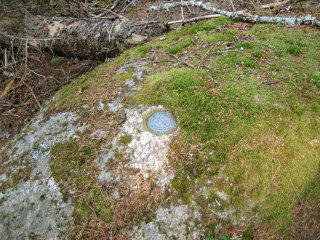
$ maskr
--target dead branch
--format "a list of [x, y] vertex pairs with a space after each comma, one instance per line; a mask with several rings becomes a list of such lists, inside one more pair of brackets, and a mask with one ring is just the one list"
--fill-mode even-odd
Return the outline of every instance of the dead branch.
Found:
[[151, 12], [154, 11], [169, 10], [169, 9], [183, 6], [198, 7], [208, 11], [223, 15], [223, 16], [227, 16], [233, 19], [239, 20], [244, 22], [259, 23], [278, 23], [288, 25], [311, 25], [315, 26], [320, 27], [320, 20], [310, 15], [303, 16], [299, 17], [281, 17], [265, 16], [253, 15], [249, 13], [239, 12], [235, 12], [219, 9], [204, 3], [200, 1], [187, 1], [183, 2], [178, 2], [166, 3], [155, 6], [152, 6], [147, 10]]
[[220, 17], [223, 15], [217, 14], [214, 15], [208, 15], [204, 16], [196, 17], [189, 19], [185, 19], [172, 21], [168, 22], [168, 25], [170, 25], [178, 23], [186, 23], [195, 22], [197, 21], [210, 19]]
[[193, 64], [183, 61], [176, 56], [172, 54], [167, 54], [172, 57], [182, 64], [188, 67], [195, 69], [196, 68]]

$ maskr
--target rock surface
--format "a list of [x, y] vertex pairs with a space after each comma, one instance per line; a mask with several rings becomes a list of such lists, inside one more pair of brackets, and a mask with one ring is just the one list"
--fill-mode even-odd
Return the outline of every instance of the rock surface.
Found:
[[[58, 142], [63, 142], [76, 137], [76, 132], [84, 131], [87, 127], [79, 123], [80, 116], [75, 113], [65, 112], [46, 118], [41, 112], [34, 120], [34, 121], [24, 128], [22, 132], [13, 139], [9, 147], [3, 150], [2, 155], [6, 154], [10, 158], [3, 164], [1, 178], [1, 186], [5, 189], [0, 195], [0, 239], [28, 239], [32, 237], [39, 237], [45, 239], [59, 239], [59, 235], [66, 227], [72, 219], [72, 205], [70, 201], [64, 202], [57, 183], [51, 176], [49, 160], [51, 147]], [[31, 169], [27, 181], [22, 179], [14, 186], [8, 185], [13, 178], [20, 178], [19, 173], [20, 169]]]
[[[165, 135], [157, 135], [148, 131], [145, 125], [145, 120], [153, 111], [163, 109], [163, 106], [153, 107], [140, 106], [133, 109], [125, 109], [126, 113], [127, 119], [116, 138], [112, 142], [112, 146], [110, 150], [102, 156], [99, 162], [99, 166], [101, 171], [99, 178], [102, 181], [125, 181], [134, 188], [137, 180], [141, 177], [145, 179], [150, 177], [154, 177], [158, 186], [163, 188], [169, 184], [173, 176], [168, 167], [168, 160], [166, 156], [169, 150], [169, 144], [177, 132], [176, 131]], [[135, 170], [135, 174], [131, 175], [124, 171], [124, 169], [130, 169]], [[118, 162], [112, 168], [105, 167], [111, 164], [114, 161]]]
[[143, 222], [139, 227], [134, 227], [130, 234], [133, 239], [146, 239], [144, 240], [151, 239], [158, 240], [171, 239], [192, 240], [199, 239], [200, 235], [200, 232], [196, 226], [196, 222], [200, 223], [201, 217], [200, 213], [197, 209], [193, 209], [187, 205], [178, 205], [176, 206], [171, 206], [167, 208], [159, 208], [156, 213], [155, 219], [148, 223]]

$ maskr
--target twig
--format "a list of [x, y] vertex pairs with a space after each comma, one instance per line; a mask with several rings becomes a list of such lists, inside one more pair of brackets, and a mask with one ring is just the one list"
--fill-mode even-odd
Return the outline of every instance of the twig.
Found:
[[33, 89], [26, 83], [25, 82], [23, 79], [22, 82], [30, 91], [37, 104], [39, 109], [41, 109], [41, 106], [35, 94], [34, 93]]
[[178, 23], [186, 23], [198, 21], [203, 20], [215, 18], [223, 16], [219, 14], [214, 14], [216, 15], [208, 15], [204, 16], [196, 17], [189, 19], [177, 20], [168, 22], [168, 25], [170, 25]]
[[114, 3], [110, 8], [111, 10], [115, 9], [121, 0], [118, 0], [114, 2]]
[[7, 69], [8, 65], [7, 51], [6, 47], [4, 53], [4, 68]]
[[263, 42], [251, 41], [247, 40], [242, 42], [247, 42], [256, 43], [261, 45], [266, 46], [273, 49], [277, 48], [269, 44], [261, 43]]
[[176, 59], [176, 60], [184, 65], [194, 69], [196, 68], [193, 64], [180, 60], [178, 57], [172, 54], [167, 54], [170, 56]]
[[27, 71], [28, 59], [28, 40], [26, 40], [25, 45], [25, 75]]
[[[181, 10], [182, 20], [186, 19], [184, 17], [184, 10], [183, 6], [181, 6]], [[184, 0], [181, 0], [181, 4], [183, 1]]]

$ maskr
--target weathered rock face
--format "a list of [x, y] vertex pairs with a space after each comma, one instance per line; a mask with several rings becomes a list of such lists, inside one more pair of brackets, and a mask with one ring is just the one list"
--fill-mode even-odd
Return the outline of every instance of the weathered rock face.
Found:
[[[124, 99], [129, 95], [141, 88], [146, 75], [151, 73], [150, 61], [146, 59], [119, 66], [113, 77], [128, 76], [127, 80], [122, 78], [123, 85], [119, 93], [108, 102], [97, 99], [98, 104], [92, 107], [87, 104], [79, 108], [79, 112], [65, 112], [53, 115], [47, 118], [44, 117], [45, 109], [8, 144], [0, 153], [5, 161], [0, 170], [0, 186], [1, 190], [0, 199], [0, 239], [27, 239], [33, 237], [44, 239], [62, 239], [72, 220], [77, 205], [73, 205], [71, 193], [67, 201], [63, 196], [59, 187], [62, 182], [56, 182], [52, 174], [50, 161], [51, 157], [50, 149], [57, 143], [63, 143], [75, 138], [79, 138], [78, 134], [92, 140], [94, 139], [102, 143], [97, 150], [99, 156], [94, 161], [100, 170], [100, 174], [96, 180], [101, 182], [101, 189], [108, 189], [106, 196], [106, 202], [111, 199], [116, 202], [125, 201], [123, 195], [123, 189], [127, 188], [131, 191], [146, 191], [141, 186], [146, 183], [152, 183], [152, 191], [164, 195], [169, 192], [173, 192], [171, 181], [175, 175], [167, 156], [170, 151], [170, 143], [179, 133], [179, 126], [174, 126], [173, 130], [163, 134], [158, 134], [149, 130], [146, 121], [154, 112], [166, 110], [163, 106], [128, 105]], [[176, 200], [165, 205], [156, 205], [153, 210], [154, 216], [151, 222], [138, 223], [128, 233], [128, 237], [135, 239], [199, 239], [202, 235], [200, 208], [194, 203], [187, 206]], [[101, 128], [93, 123], [89, 126], [79, 114], [88, 115], [93, 114], [98, 111], [116, 115], [127, 116], [113, 136], [108, 139], [109, 128]], [[233, 210], [219, 212], [215, 210], [221, 204], [216, 200], [216, 205], [212, 205], [212, 215], [224, 220], [229, 218], [237, 224]], [[208, 198], [204, 187], [199, 193], [204, 198]], [[223, 200], [227, 197], [218, 191], [216, 194]]]
[[176, 206], [171, 206], [167, 208], [160, 208], [157, 210], [155, 218], [152, 222], [148, 223], [143, 222], [140, 227], [134, 227], [130, 234], [133, 239], [146, 239], [144, 240], [151, 239], [157, 240], [172, 239], [183, 239], [190, 240], [199, 239], [200, 235], [200, 232], [195, 223], [201, 221], [201, 216], [199, 212], [196, 208], [192, 209], [189, 205], [178, 205]]
[[25, 127], [23, 131], [13, 139], [11, 143], [7, 148], [2, 150], [2, 156], [7, 155], [8, 159], [3, 165], [1, 171], [0, 185], [2, 191], [0, 195], [0, 239], [27, 239], [33, 237], [39, 237], [45, 239], [58, 239], [60, 234], [72, 220], [72, 206], [71, 201], [64, 202], [57, 183], [51, 176], [49, 161], [51, 147], [58, 142], [63, 142], [76, 137], [76, 131], [82, 132], [87, 128], [78, 123], [79, 118], [78, 114], [66, 112], [52, 116], [46, 119], [43, 117], [43, 113], [39, 114], [30, 125]]
[[18, 184], [15, 188], [10, 189], [3, 194], [0, 194], [0, 198], [2, 205], [0, 208], [0, 235], [1, 239], [29, 239], [33, 237], [41, 237], [45, 239], [59, 239], [60, 232], [64, 230], [71, 220], [72, 208], [71, 202], [65, 202], [62, 200], [62, 196], [56, 183], [53, 178], [48, 178], [50, 179], [32, 180]]
[[[169, 144], [174, 136], [176, 135], [176, 132], [163, 135], [157, 135], [147, 130], [145, 124], [145, 120], [153, 111], [163, 109], [163, 106], [153, 107], [148, 107], [140, 106], [133, 109], [126, 109], [126, 113], [127, 119], [116, 138], [112, 141], [112, 149], [102, 156], [99, 164], [101, 171], [100, 180], [111, 181], [126, 181], [134, 189], [140, 178], [144, 179], [152, 177], [156, 180], [157, 185], [163, 188], [168, 185], [173, 176], [168, 165], [168, 161], [166, 156], [169, 150]], [[126, 169], [135, 172], [131, 176], [126, 170]], [[107, 169], [105, 165], [112, 165], [113, 167]]]

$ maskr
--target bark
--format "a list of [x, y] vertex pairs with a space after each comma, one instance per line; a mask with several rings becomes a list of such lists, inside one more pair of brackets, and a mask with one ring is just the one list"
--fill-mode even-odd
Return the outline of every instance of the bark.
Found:
[[113, 57], [124, 50], [130, 47], [138, 44], [152, 37], [163, 33], [167, 31], [169, 27], [165, 24], [157, 22], [143, 23], [134, 22], [124, 18], [115, 20], [91, 18], [89, 19], [82, 19], [67, 17], [57, 17], [49, 18], [41, 16], [31, 17], [26, 19], [25, 24], [27, 33], [22, 37], [11, 36], [0, 31], [0, 41], [10, 45], [13, 39], [16, 45], [21, 45], [21, 42], [27, 41], [30, 46], [39, 49], [47, 49], [57, 54], [72, 57], [77, 57], [87, 59], [95, 59], [104, 60], [108, 57]]
[[164, 10], [168, 10], [172, 8], [184, 6], [185, 7], [198, 7], [203, 9], [209, 11], [226, 16], [231, 17], [229, 18], [235, 19], [246, 22], [257, 23], [277, 23], [289, 25], [312, 25], [320, 27], [320, 19], [315, 18], [311, 15], [308, 15], [300, 17], [281, 17], [265, 16], [253, 15], [249, 13], [241, 12], [235, 12], [219, 9], [204, 3], [200, 1], [186, 1], [184, 2], [178, 2], [166, 3], [155, 6], [151, 6], [149, 9], [150, 12]]

